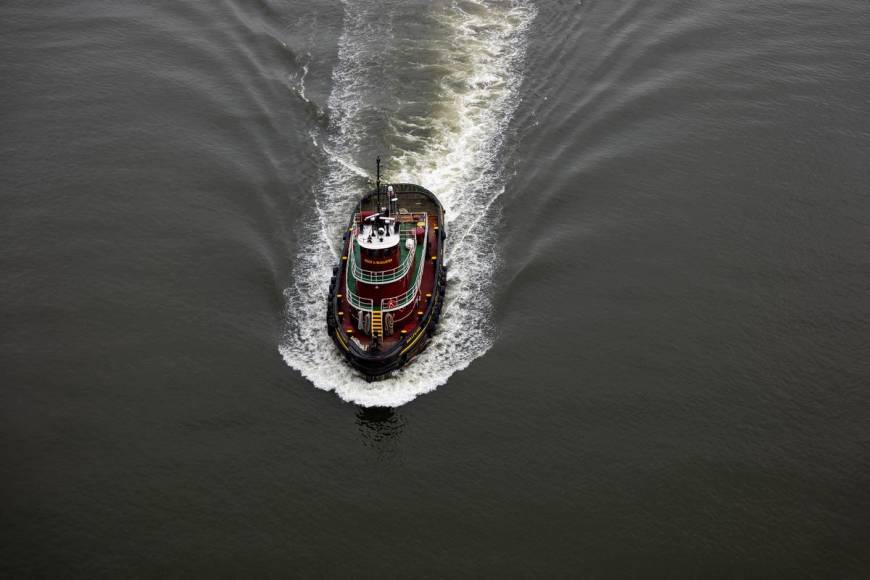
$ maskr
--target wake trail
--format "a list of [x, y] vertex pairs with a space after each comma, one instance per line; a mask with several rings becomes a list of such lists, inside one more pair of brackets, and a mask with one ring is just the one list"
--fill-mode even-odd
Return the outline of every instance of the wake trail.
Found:
[[[498, 198], [505, 189], [500, 156], [505, 133], [518, 103], [528, 29], [537, 12], [528, 0], [483, 0], [426, 4], [426, 14], [385, 14], [382, 6], [369, 0], [346, 0], [344, 24], [328, 105], [330, 124], [326, 143], [319, 144], [325, 155], [325, 172], [313, 192], [318, 217], [306, 233], [293, 268], [293, 283], [286, 291], [286, 330], [279, 347], [284, 360], [320, 389], [335, 391], [342, 399], [365, 406], [399, 406], [443, 384], [490, 348], [494, 334], [489, 296], [499, 257], [491, 228], [498, 219]], [[417, 183], [433, 191], [445, 207], [449, 236], [447, 242], [448, 287], [440, 327], [424, 353], [385, 381], [369, 383], [346, 364], [327, 334], [325, 321], [326, 299], [332, 268], [337, 262], [342, 232], [360, 195], [371, 187], [370, 174], [363, 169], [382, 147], [387, 147], [385, 181]]]

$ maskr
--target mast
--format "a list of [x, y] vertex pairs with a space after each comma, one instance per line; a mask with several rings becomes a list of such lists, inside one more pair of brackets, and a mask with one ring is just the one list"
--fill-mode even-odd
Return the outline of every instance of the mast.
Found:
[[381, 206], [380, 189], [380, 158], [381, 157], [377, 156], [376, 161], [376, 184], [377, 200], [377, 204], [376, 213], [380, 211]]

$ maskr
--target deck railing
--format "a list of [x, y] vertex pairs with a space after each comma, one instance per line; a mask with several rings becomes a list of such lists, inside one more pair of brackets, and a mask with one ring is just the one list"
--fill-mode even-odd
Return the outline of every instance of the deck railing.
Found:
[[406, 307], [414, 301], [420, 288], [423, 276], [423, 265], [426, 261], [425, 256], [425, 252], [423, 252], [417, 265], [417, 269], [414, 286], [401, 295], [395, 297], [382, 299], [381, 302], [381, 310], [385, 312], [399, 310]]
[[[423, 266], [426, 262], [425, 245], [428, 238], [428, 218], [424, 222], [424, 247], [420, 254], [420, 259], [416, 266], [414, 286], [398, 296], [381, 299], [379, 309], [385, 312], [399, 310], [406, 307], [414, 301], [420, 288], [423, 276]], [[365, 311], [374, 311], [373, 299], [361, 297], [352, 291], [349, 282], [351, 271], [355, 265], [355, 259], [351, 259], [351, 267], [347, 268], [345, 284], [348, 301], [355, 308]], [[356, 226], [349, 244], [350, 251], [353, 251], [353, 244], [355, 240]], [[416, 252], [416, 246], [415, 251], [409, 253], [406, 260], [409, 264]], [[358, 279], [355, 274], [353, 278]]]
[[[414, 251], [409, 251], [405, 258], [399, 266], [390, 270], [378, 271], [363, 269], [356, 259], [355, 241], [359, 233], [359, 218], [355, 216], [349, 246], [351, 253], [351, 273], [355, 279], [363, 283], [378, 284], [390, 283], [400, 279], [405, 276], [410, 269], [413, 259]], [[400, 223], [400, 244], [409, 239], [415, 239], [416, 222], [428, 223], [428, 214], [422, 214], [410, 214], [414, 221], [410, 222]], [[412, 227], [402, 229], [408, 224]]]
[[347, 288], [347, 297], [350, 304], [355, 308], [366, 311], [373, 311], [373, 300], [370, 298], [363, 298], [357, 295]]
[[[402, 262], [398, 267], [389, 270], [381, 271], [368, 270], [361, 268], [356, 259], [356, 252], [354, 248], [351, 263], [351, 273], [355, 279], [363, 283], [380, 284], [392, 282], [400, 279], [407, 274], [410, 269], [413, 259], [414, 251], [409, 251]], [[351, 245], [353, 245], [355, 239], [351, 239]]]

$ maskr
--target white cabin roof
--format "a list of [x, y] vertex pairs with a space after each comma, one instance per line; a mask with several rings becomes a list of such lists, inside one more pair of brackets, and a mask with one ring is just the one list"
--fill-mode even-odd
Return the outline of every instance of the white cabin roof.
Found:
[[365, 249], [377, 250], [382, 249], [387, 249], [398, 245], [401, 236], [398, 233], [393, 231], [393, 227], [388, 227], [382, 226], [383, 235], [378, 235], [382, 232], [374, 231], [371, 223], [364, 223], [362, 229], [357, 238], [360, 246]]

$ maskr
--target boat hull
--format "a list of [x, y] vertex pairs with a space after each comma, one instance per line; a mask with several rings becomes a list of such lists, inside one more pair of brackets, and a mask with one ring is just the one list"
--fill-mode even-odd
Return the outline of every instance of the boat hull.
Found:
[[[443, 207], [435, 195], [426, 189], [414, 184], [392, 184], [401, 207], [413, 215], [426, 215], [428, 219], [422, 257], [419, 300], [393, 334], [376, 341], [366, 334], [359, 332], [359, 316], [364, 314], [354, 307], [348, 295], [350, 280], [348, 270], [351, 266], [350, 256], [352, 251], [354, 215], [345, 231], [339, 263], [334, 269], [329, 291], [326, 318], [328, 332], [347, 362], [369, 380], [381, 380], [404, 366], [425, 349], [437, 328], [445, 298], [447, 271], [444, 261], [446, 234]], [[378, 192], [372, 191], [362, 199], [362, 206], [371, 201]]]

